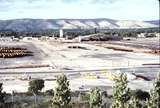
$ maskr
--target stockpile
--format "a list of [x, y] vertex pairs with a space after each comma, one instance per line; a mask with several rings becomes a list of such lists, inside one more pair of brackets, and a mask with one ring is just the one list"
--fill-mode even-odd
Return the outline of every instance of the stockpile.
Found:
[[115, 36], [111, 34], [97, 33], [99, 34], [93, 34], [80, 37], [82, 38], [81, 41], [110, 41], [114, 40], [115, 41], [119, 41], [123, 39], [123, 37], [119, 36]]
[[29, 56], [33, 56], [33, 52], [29, 51], [25, 48], [15, 47], [0, 47], [0, 58], [13, 58], [20, 57]]

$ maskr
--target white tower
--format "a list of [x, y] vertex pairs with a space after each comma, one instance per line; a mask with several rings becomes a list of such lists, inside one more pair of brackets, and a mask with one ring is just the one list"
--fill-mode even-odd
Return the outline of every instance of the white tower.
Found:
[[63, 38], [63, 29], [61, 29], [59, 30], [60, 38]]

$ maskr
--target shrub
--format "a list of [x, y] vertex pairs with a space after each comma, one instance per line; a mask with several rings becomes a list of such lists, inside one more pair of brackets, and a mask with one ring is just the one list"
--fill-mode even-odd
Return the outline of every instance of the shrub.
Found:
[[81, 100], [84, 101], [89, 101], [90, 99], [90, 94], [88, 93], [81, 93]]

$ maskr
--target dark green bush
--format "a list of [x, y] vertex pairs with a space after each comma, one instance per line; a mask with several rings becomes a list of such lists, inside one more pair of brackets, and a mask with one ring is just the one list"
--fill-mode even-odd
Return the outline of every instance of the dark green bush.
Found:
[[146, 100], [150, 98], [150, 96], [148, 92], [140, 90], [141, 89], [136, 89], [138, 90], [133, 90], [132, 93], [133, 97], [134, 95], [136, 99], [142, 100]]

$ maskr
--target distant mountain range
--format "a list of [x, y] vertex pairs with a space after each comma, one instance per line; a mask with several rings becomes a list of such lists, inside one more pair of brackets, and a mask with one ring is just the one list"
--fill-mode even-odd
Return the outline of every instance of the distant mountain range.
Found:
[[145, 21], [152, 24], [157, 25], [159, 26], [160, 24], [160, 20], [154, 20], [150, 21]]
[[52, 29], [61, 29], [59, 28], [68, 29], [90, 29], [94, 28], [111, 29], [121, 29], [138, 28], [147, 28], [156, 27], [160, 26], [158, 24], [160, 23], [155, 23], [158, 21], [144, 21], [126, 20], [116, 20], [110, 19], [101, 18], [97, 19], [23, 19], [5, 20], [0, 20], [0, 30], [7, 30], [20, 31], [18, 32], [25, 31], [36, 31]]

